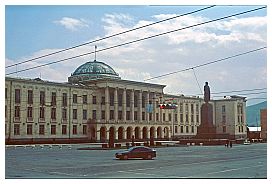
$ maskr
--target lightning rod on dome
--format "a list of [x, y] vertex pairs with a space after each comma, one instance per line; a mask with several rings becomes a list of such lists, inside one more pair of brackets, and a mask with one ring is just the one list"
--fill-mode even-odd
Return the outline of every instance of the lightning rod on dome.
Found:
[[95, 57], [94, 61], [96, 61], [96, 55], [97, 45], [95, 45]]

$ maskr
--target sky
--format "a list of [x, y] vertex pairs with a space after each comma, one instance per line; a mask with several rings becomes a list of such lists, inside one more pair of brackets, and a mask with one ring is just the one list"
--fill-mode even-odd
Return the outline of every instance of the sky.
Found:
[[[267, 53], [266, 49], [220, 62], [167, 76], [146, 81], [149, 78], [189, 68], [241, 53], [267, 46], [267, 30], [266, 9], [262, 9], [254, 12], [179, 31], [116, 48], [103, 51], [97, 53], [97, 60], [108, 64], [120, 75], [122, 79], [161, 84], [167, 85], [163, 92], [178, 95], [183, 94], [187, 96], [196, 95], [201, 95], [205, 81], [209, 82], [211, 93], [258, 89], [264, 90], [237, 92], [211, 95], [213, 99], [221, 98], [225, 95], [242, 95], [248, 98], [248, 105], [264, 101], [266, 97], [267, 76]], [[6, 66], [39, 56], [91, 41], [161, 20], [203, 8], [208, 6], [167, 6], [163, 5], [157, 6], [150, 6], [146, 5], [136, 6], [129, 5], [123, 6], [116, 5], [112, 6], [72, 6], [42, 5], [38, 6], [6, 5], [5, 10], [5, 66]], [[94, 46], [97, 45], [98, 50], [139, 39], [211, 20], [260, 7], [260, 6], [218, 6], [193, 14], [185, 16], [124, 34], [65, 52], [6, 69], [6, 74], [42, 64], [94, 51]], [[60, 82], [67, 82], [69, 76], [83, 63], [94, 60], [94, 53], [83, 57], [62, 62], [44, 67], [7, 76], [26, 78], [33, 78], [40, 77], [44, 80]]]

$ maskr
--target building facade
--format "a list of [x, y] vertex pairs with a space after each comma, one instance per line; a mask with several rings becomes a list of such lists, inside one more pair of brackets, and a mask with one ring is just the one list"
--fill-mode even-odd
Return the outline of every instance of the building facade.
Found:
[[[7, 141], [16, 141], [25, 140], [34, 141], [49, 140], [53, 141], [60, 140], [66, 140], [93, 141], [104, 142], [112, 138], [117, 141], [131, 140], [132, 136], [137, 140], [183, 138], [190, 138], [195, 136], [201, 119], [200, 108], [204, 102], [202, 98], [170, 95], [163, 93], [164, 85], [125, 80], [121, 79], [117, 73], [109, 66], [102, 62], [95, 61], [93, 62], [88, 62], [78, 67], [75, 71], [68, 79], [68, 83], [60, 83], [45, 81], [38, 79], [23, 79], [6, 77], [5, 82], [5, 137]], [[224, 132], [228, 133], [235, 138], [243, 138], [246, 136], [245, 117], [245, 98], [233, 98], [214, 101], [211, 101], [214, 108], [214, 122], [217, 127], [218, 132]], [[162, 109], [158, 108], [160, 103], [173, 103], [177, 105], [177, 109]]]
[[260, 116], [261, 124], [261, 133], [260, 138], [264, 140], [265, 142], [267, 139], [267, 109], [262, 109], [260, 110], [260, 114], [261, 118]]

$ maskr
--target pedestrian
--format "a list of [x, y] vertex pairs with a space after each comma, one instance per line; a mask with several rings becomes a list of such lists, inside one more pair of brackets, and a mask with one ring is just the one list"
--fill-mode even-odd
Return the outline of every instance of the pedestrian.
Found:
[[230, 148], [232, 148], [232, 141], [230, 141]]

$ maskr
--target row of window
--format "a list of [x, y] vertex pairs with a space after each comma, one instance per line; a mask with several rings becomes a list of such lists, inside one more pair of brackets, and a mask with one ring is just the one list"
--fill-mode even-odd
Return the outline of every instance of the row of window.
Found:
[[[190, 108], [192, 109], [190, 109], [192, 114], [194, 113], [194, 104], [190, 104]], [[189, 104], [185, 104], [185, 112], [188, 112], [189, 110]], [[182, 103], [178, 106], [180, 106], [180, 112], [183, 112], [183, 104]], [[200, 105], [196, 104], [196, 113], [199, 113], [199, 106]]]
[[[28, 107], [27, 110], [27, 118], [33, 118], [33, 107]], [[40, 120], [45, 118], [45, 107], [40, 107], [40, 111], [39, 116]], [[15, 106], [15, 118], [20, 118], [20, 106]], [[86, 109], [82, 109], [82, 117], [83, 121], [88, 119], [88, 114]], [[62, 112], [62, 119], [66, 120], [67, 118], [67, 109], [63, 107]], [[51, 119], [56, 119], [56, 108], [51, 108]], [[78, 111], [77, 109], [73, 109], [73, 119], [78, 119]], [[131, 120], [131, 111], [126, 111], [126, 120]], [[109, 119], [114, 121], [114, 110], [110, 110], [110, 115]], [[122, 120], [123, 118], [123, 113], [122, 111], [118, 111], [118, 120]], [[97, 111], [93, 109], [92, 113], [92, 117], [93, 119], [97, 119], [97, 115], [96, 117]], [[103, 109], [101, 112], [101, 119], [106, 119], [105, 117], [105, 113], [106, 113]], [[134, 110], [134, 120], [138, 120], [138, 112]], [[146, 112], [142, 112], [142, 120], [146, 120]], [[185, 113], [185, 122], [189, 122], [189, 115]], [[172, 121], [172, 115], [170, 112], [168, 115], [168, 121]], [[177, 122], [178, 120], [178, 114], [174, 114], [174, 121]], [[148, 117], [151, 122], [152, 120], [152, 113], [148, 113]], [[156, 113], [156, 121], [159, 121], [159, 113]], [[163, 121], [166, 121], [166, 113], [163, 113]], [[180, 114], [180, 122], [183, 122], [183, 114]], [[199, 115], [196, 115], [196, 121], [198, 124], [199, 120]], [[191, 122], [194, 122], [194, 115], [191, 115]]]
[[[180, 133], [189, 133], [189, 126], [185, 126], [185, 131], [183, 126], [180, 127], [180, 128]], [[191, 133], [194, 133], [195, 131], [195, 130], [194, 126], [191, 126]], [[174, 132], [177, 133], [178, 133], [178, 126], [173, 127], [175, 128]]]
[[[26, 128], [26, 134], [28, 135], [32, 135], [33, 133], [33, 126], [32, 124], [28, 124]], [[20, 124], [14, 124], [14, 135], [20, 135]], [[40, 126], [39, 124], [39, 135], [45, 135], [45, 125], [41, 124]], [[56, 135], [57, 129], [56, 125], [51, 125], [50, 130], [50, 134], [52, 135]], [[68, 128], [67, 125], [62, 125], [61, 128], [62, 135], [67, 135], [68, 131], [67, 132]], [[79, 134], [78, 133], [78, 127], [77, 125], [73, 125], [72, 130], [73, 135]], [[87, 125], [83, 125], [82, 128], [82, 132], [85, 136], [87, 133]]]
[[[73, 103], [78, 103], [78, 97], [82, 97], [82, 103], [84, 104], [88, 104], [88, 96], [86, 95], [78, 96], [77, 94], [73, 94], [73, 99], [72, 97]], [[21, 90], [19, 89], [15, 89], [15, 103], [19, 104], [20, 102], [21, 104]], [[32, 90], [28, 90], [27, 97], [27, 103], [29, 104], [33, 104], [33, 92]], [[56, 106], [56, 99], [57, 97], [56, 92], [52, 92], [51, 95], [51, 106]], [[40, 105], [45, 105], [46, 101], [45, 103], [45, 91], [40, 91]], [[67, 106], [67, 93], [63, 93], [62, 96], [62, 106]], [[122, 103], [123, 98], [121, 93], [119, 96], [118, 94], [118, 106], [122, 106], [123, 101]], [[110, 94], [110, 106], [114, 106], [114, 95], [112, 94]], [[130, 97], [127, 93], [126, 100], [126, 106], [129, 107], [130, 107]], [[97, 97], [92, 95], [92, 102], [93, 104], [97, 104]], [[142, 107], [145, 108], [145, 101], [146, 101], [144, 96], [142, 96]], [[104, 95], [101, 99], [101, 104], [104, 105], [105, 105], [105, 99]], [[137, 102], [138, 100], [138, 96], [135, 95], [134, 97], [134, 101]], [[134, 107], [138, 107], [138, 103], [134, 103]], [[148, 102], [151, 104], [151, 101]], [[7, 94], [6, 97], [7, 99]]]

